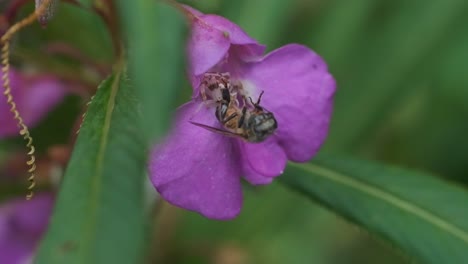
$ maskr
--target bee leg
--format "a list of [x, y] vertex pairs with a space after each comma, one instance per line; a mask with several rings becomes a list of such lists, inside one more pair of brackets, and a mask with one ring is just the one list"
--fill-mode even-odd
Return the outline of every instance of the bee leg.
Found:
[[239, 120], [238, 124], [238, 128], [241, 128], [243, 126], [245, 119], [247, 109], [248, 108], [244, 106], [242, 110], [242, 115]]
[[221, 90], [221, 94], [222, 100], [223, 101], [228, 104], [229, 104], [231, 100], [231, 96], [230, 92], [228, 88], [224, 88]]
[[224, 125], [225, 124], [234, 118], [237, 117], [237, 113], [234, 113], [232, 114], [225, 119], [224, 120], [223, 119], [221, 123]]

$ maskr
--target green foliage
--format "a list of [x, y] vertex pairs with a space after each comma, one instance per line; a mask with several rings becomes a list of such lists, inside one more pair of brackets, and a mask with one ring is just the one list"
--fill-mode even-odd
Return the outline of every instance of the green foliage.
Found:
[[129, 68], [133, 85], [137, 88], [143, 111], [143, 133], [151, 140], [163, 135], [164, 129], [169, 124], [174, 107], [173, 103], [178, 91], [185, 72], [182, 63], [184, 55], [183, 41], [185, 23], [178, 10], [166, 3], [157, 3], [153, 0], [137, 0], [133, 1], [119, 0], [117, 2], [122, 19], [122, 24], [128, 44]]
[[125, 73], [118, 68], [115, 73], [101, 84], [90, 105], [80, 131], [73, 154], [65, 175], [49, 230], [40, 248], [37, 258], [37, 263], [124, 263], [140, 263], [143, 257], [144, 226], [145, 222], [143, 207], [143, 181], [145, 166], [145, 144], [139, 129], [139, 110], [134, 90], [126, 81]]
[[232, 15], [232, 19], [240, 26], [243, 28], [249, 28], [249, 34], [268, 46], [270, 50], [276, 48], [272, 45], [276, 44], [281, 36], [277, 33], [286, 28], [286, 24], [284, 22], [291, 14], [294, 7], [298, 0], [282, 1], [284, 0], [258, 0], [256, 1], [224, 1], [223, 6], [225, 10], [239, 10]]
[[280, 180], [293, 189], [298, 191], [326, 206], [333, 211], [358, 224], [362, 227], [389, 240], [406, 251], [409, 255], [419, 258], [426, 263], [464, 263], [468, 257], [468, 211], [463, 209], [468, 202], [468, 192], [458, 187], [439, 179], [422, 174], [361, 161], [327, 157], [316, 159], [314, 163], [302, 165], [291, 164]]
[[[466, 191], [443, 180], [423, 174], [355, 160], [320, 157], [310, 164], [302, 165], [291, 164], [279, 181], [317, 202], [313, 203], [277, 183], [261, 188], [248, 188], [245, 195], [245, 205], [239, 218], [230, 222], [213, 222], [196, 214], [172, 208], [160, 212], [161, 221], [153, 234], [158, 242], [155, 248], [144, 232], [147, 217], [143, 209], [143, 181], [146, 168], [147, 149], [164, 134], [171, 120], [176, 97], [187, 99], [191, 89], [182, 85], [186, 72], [184, 62], [187, 24], [180, 12], [166, 1], [148, 0], [77, 0], [78, 6], [62, 0], [54, 18], [43, 31], [37, 24], [21, 31], [12, 46], [12, 64], [36, 69], [90, 85], [101, 78], [94, 68], [77, 60], [44, 52], [52, 43], [64, 44], [79, 51], [78, 58], [85, 58], [108, 72], [115, 59], [110, 33], [103, 18], [92, 7], [115, 2], [121, 33], [129, 76], [120, 68], [101, 85], [88, 110], [63, 182], [49, 232], [39, 250], [37, 263], [144, 263], [148, 246], [166, 263], [210, 263], [224, 251], [248, 256], [252, 263], [402, 263], [401, 255], [375, 241], [382, 237], [410, 259], [416, 258], [426, 263], [466, 263], [468, 258], [468, 195]], [[284, 43], [299, 42], [307, 45], [324, 57], [338, 83], [331, 132], [324, 150], [330, 154], [347, 153], [434, 172], [444, 177], [467, 182], [467, 118], [468, 52], [467, 1], [407, 0], [386, 1], [362, 0], [347, 1], [333, 0], [267, 0], [251, 1], [185, 0], [201, 12], [221, 14], [239, 25], [271, 51]], [[51, 145], [68, 143], [81, 102], [69, 99], [32, 131], [36, 143], [38, 158], [43, 159]], [[22, 139], [0, 141], [0, 166], [5, 168], [10, 152], [23, 150]], [[22, 185], [1, 182], [0, 198], [25, 192]], [[367, 232], [357, 232], [332, 214], [341, 216]], [[18, 19], [33, 10], [32, 1], [20, 13]], [[330, 211], [321, 209], [324, 204]]]
[[[26, 47], [31, 51], [39, 48], [43, 49], [49, 45], [56, 44], [67, 44], [71, 47], [79, 50], [80, 54], [93, 59], [94, 62], [101, 63], [105, 62], [112, 63], [115, 58], [113, 52], [110, 32], [108, 31], [105, 23], [101, 17], [90, 8], [83, 8], [63, 1], [59, 1], [56, 13], [53, 18], [48, 24], [46, 30], [42, 29], [40, 25], [34, 25], [25, 29], [20, 38], [20, 45]], [[58, 58], [48, 56], [52, 61]]]
[[[331, 68], [336, 71], [339, 85], [335, 114], [328, 146], [330, 151], [339, 151], [345, 149], [349, 151], [360, 147], [362, 142], [367, 139], [366, 134], [372, 133], [376, 127], [383, 124], [383, 119], [392, 105], [415, 86], [412, 82], [415, 73], [420, 73], [424, 66], [438, 66], [433, 60], [430, 64], [424, 64], [426, 59], [430, 58], [441, 50], [441, 46], [446, 45], [448, 37], [455, 37], [449, 33], [458, 23], [461, 17], [465, 16], [467, 2], [462, 0], [446, 1], [423, 1], [417, 0], [398, 4], [394, 2], [380, 1], [371, 1], [352, 12], [348, 12], [339, 18], [335, 15], [332, 23], [323, 23], [324, 29], [320, 31], [321, 35], [311, 35], [318, 44], [318, 49], [326, 58], [330, 58]], [[343, 11], [338, 3], [335, 8], [337, 12]], [[334, 30], [328, 29], [335, 24]], [[372, 18], [372, 23], [368, 22]]]
[[76, 1], [85, 7], [89, 7], [88, 8], [92, 7], [92, 6], [96, 0], [78, 0]]
[[[128, 84], [123, 69], [119, 69], [101, 85], [88, 110], [71, 161], [67, 170], [50, 229], [42, 245], [37, 259], [39, 263], [140, 263], [144, 255], [144, 229], [145, 219], [143, 209], [143, 178], [147, 155], [148, 140], [161, 135], [170, 119], [171, 100], [177, 93], [176, 86], [180, 79], [178, 75], [181, 67], [182, 33], [183, 24], [172, 8], [165, 5], [156, 4], [152, 1], [135, 2], [123, 1], [118, 4], [123, 16], [122, 23], [128, 42], [129, 69], [132, 77], [132, 85]], [[169, 31], [165, 28], [175, 29]]]

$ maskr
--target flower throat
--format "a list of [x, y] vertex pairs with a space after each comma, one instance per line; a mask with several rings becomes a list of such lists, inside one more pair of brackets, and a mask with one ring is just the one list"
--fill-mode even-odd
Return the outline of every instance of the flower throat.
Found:
[[273, 113], [266, 111], [260, 104], [263, 93], [263, 90], [255, 103], [251, 97], [247, 97], [241, 82], [231, 82], [229, 73], [210, 73], [204, 74], [200, 87], [200, 94], [203, 100], [208, 106], [215, 105], [215, 116], [224, 129], [212, 127], [198, 123], [192, 122], [192, 124], [199, 126], [214, 132], [233, 137], [237, 137], [249, 142], [254, 143], [262, 142], [275, 133], [278, 125]]

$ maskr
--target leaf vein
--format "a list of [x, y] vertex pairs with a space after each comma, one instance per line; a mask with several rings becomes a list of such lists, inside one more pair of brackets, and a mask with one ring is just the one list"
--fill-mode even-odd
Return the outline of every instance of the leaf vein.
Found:
[[394, 195], [369, 184], [355, 179], [338, 172], [313, 164], [309, 164], [305, 165], [292, 165], [297, 166], [309, 171], [317, 175], [358, 190], [366, 194], [386, 202], [402, 210], [412, 214], [428, 222], [442, 230], [447, 232], [457, 238], [468, 244], [468, 233], [461, 228], [447, 221], [441, 217], [434, 214], [426, 209], [420, 207]]
[[[106, 150], [108, 142], [108, 136], [110, 129], [112, 117], [114, 110], [115, 105], [115, 101], [117, 94], [121, 77], [121, 68], [116, 73], [112, 82], [109, 100], [106, 107], [106, 112], [102, 129], [102, 133], [98, 150], [97, 154], [96, 165], [91, 188], [90, 199], [90, 209], [89, 211], [91, 215], [87, 218], [90, 220], [86, 229], [89, 232], [85, 232], [86, 236], [85, 237], [87, 241], [91, 241], [92, 237], [95, 232], [97, 216], [97, 212], [99, 207], [98, 204], [99, 201], [98, 196], [100, 192], [102, 178], [103, 164]], [[88, 245], [92, 243], [84, 243]], [[87, 254], [83, 254], [84, 256]]]

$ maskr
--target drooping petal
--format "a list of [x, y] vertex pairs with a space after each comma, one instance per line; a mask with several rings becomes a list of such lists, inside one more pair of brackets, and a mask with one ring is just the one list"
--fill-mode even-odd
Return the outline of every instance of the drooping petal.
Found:
[[53, 204], [53, 196], [49, 194], [38, 194], [30, 201], [26, 201], [22, 198], [9, 202], [0, 207], [0, 263], [27, 263], [31, 259], [40, 240], [47, 227], [52, 210]]
[[264, 177], [271, 178], [281, 175], [283, 172], [287, 162], [287, 158], [285, 153], [282, 147], [278, 143], [274, 137], [271, 137], [265, 141], [261, 143], [256, 143], [240, 142], [240, 147], [242, 155], [244, 158], [244, 162], [248, 162], [243, 166], [248, 166], [255, 172]]
[[[55, 107], [62, 101], [66, 93], [66, 89], [63, 83], [52, 77], [38, 76], [40, 77], [27, 77], [15, 71], [10, 71], [10, 75], [11, 91], [18, 110], [26, 125], [30, 126], [34, 126], [50, 112]], [[13, 117], [13, 115], [10, 111], [10, 107], [7, 103], [6, 98], [2, 95], [0, 98], [0, 125], [0, 138], [5, 137], [18, 135], [18, 128], [16, 122]]]
[[165, 141], [153, 150], [150, 160], [150, 176], [154, 185], [164, 199], [177, 206], [198, 212], [207, 217], [221, 220], [234, 218], [240, 211], [242, 202], [242, 194], [240, 180], [239, 156], [230, 139], [192, 124], [188, 121], [198, 122], [210, 126], [217, 126], [217, 121], [214, 116], [213, 108], [208, 108], [202, 103], [192, 101], [182, 106], [178, 111], [178, 117], [174, 127]]
[[309, 160], [317, 152], [327, 136], [332, 110], [332, 101], [335, 90], [335, 81], [328, 71], [325, 62], [316, 53], [304, 46], [294, 44], [290, 44], [274, 51], [269, 54], [261, 61], [245, 65], [243, 71], [246, 87], [252, 93], [252, 97], [256, 98], [260, 92], [264, 91], [261, 104], [275, 115], [278, 122], [278, 127], [276, 135], [280, 143], [284, 148], [289, 159], [293, 161], [302, 162]]

